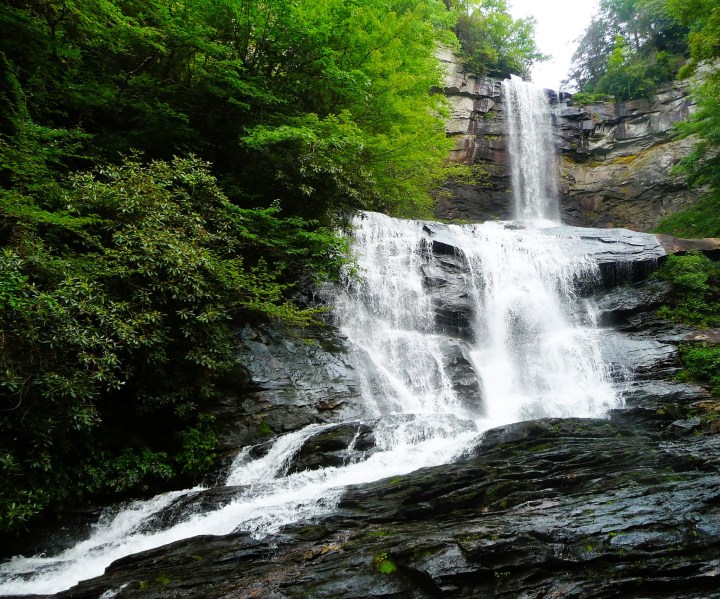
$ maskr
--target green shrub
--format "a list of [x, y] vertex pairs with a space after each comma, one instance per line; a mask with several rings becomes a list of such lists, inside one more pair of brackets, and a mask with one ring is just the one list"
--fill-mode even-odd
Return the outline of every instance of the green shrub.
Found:
[[661, 308], [658, 312], [659, 316], [703, 328], [712, 327], [720, 325], [720, 264], [714, 262], [702, 254], [695, 252], [685, 255], [670, 255], [655, 276], [673, 283], [675, 287], [675, 292], [672, 304]]
[[316, 318], [317, 310], [296, 308], [287, 298], [293, 279], [305, 272], [323, 278], [334, 276], [345, 259], [345, 242], [313, 222], [279, 218], [278, 209], [252, 210], [235, 207], [221, 192], [207, 165], [194, 157], [144, 164], [134, 157], [119, 164], [72, 176], [70, 184], [56, 194], [37, 196], [0, 191], [0, 214], [7, 242], [0, 252], [0, 455], [5, 457], [0, 465], [7, 481], [0, 490], [0, 527], [7, 529], [22, 523], [49, 502], [83, 492], [110, 494], [129, 490], [143, 492], [176, 476], [203, 470], [212, 464], [214, 441], [208, 418], [200, 416], [203, 404], [215, 394], [215, 379], [236, 364], [233, 323], [272, 318], [294, 325], [306, 325]]
[[700, 345], [694, 345], [686, 344], [681, 346], [681, 358], [684, 365], [687, 376], [692, 380], [709, 385], [711, 393], [716, 397], [720, 397], [720, 347], [706, 344]]

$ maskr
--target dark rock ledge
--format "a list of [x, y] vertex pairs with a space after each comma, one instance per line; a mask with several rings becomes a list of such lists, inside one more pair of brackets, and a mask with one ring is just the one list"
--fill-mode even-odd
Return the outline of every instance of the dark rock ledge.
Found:
[[64, 598], [94, 598], [116, 591], [118, 597], [515, 597], [648, 597], [703, 598], [720, 597], [720, 436], [675, 426], [671, 415], [653, 414], [652, 420], [630, 410], [606, 420], [544, 420], [517, 424], [490, 431], [470, 455], [459, 463], [420, 470], [409, 475], [347, 490], [335, 515], [318, 522], [295, 524], [270, 537], [257, 541], [242, 533], [219, 537], [198, 537], [118, 560], [102, 576], [59, 595]]

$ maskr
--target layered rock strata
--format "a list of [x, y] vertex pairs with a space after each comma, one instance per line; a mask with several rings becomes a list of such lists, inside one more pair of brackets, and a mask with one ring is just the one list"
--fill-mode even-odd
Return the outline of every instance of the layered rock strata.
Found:
[[[682, 176], [673, 172], [673, 167], [690, 152], [695, 142], [693, 138], [677, 140], [674, 135], [674, 124], [688, 117], [693, 107], [687, 82], [679, 82], [660, 89], [653, 99], [619, 103], [600, 103], [583, 106], [574, 105], [570, 97], [547, 90], [552, 107], [559, 155], [558, 176], [561, 182], [561, 212], [563, 222], [580, 226], [623, 227], [639, 230], [649, 230], [665, 216], [691, 204], [700, 196], [701, 190], [689, 190]], [[479, 166], [484, 173], [473, 184], [449, 182], [437, 197], [437, 216], [442, 219], [476, 222], [495, 219], [506, 220], [512, 218], [512, 200], [505, 133], [505, 111], [500, 80], [468, 74], [451, 51], [443, 51], [441, 55], [447, 74], [445, 92], [453, 109], [447, 132], [457, 141], [450, 160]]]

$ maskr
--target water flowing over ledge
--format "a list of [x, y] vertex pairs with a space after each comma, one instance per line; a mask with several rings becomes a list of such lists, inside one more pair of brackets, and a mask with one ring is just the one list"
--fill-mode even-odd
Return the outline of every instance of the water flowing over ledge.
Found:
[[502, 82], [502, 91], [507, 114], [506, 124], [515, 213], [515, 218], [523, 220], [544, 220], [556, 223], [560, 221], [558, 201], [557, 166], [556, 150], [550, 104], [543, 88], [527, 83], [515, 75]]
[[628, 232], [597, 232], [568, 228], [532, 229], [516, 223], [490, 223], [464, 226], [402, 220], [367, 212], [355, 221], [354, 245], [360, 273], [335, 292], [334, 313], [341, 331], [347, 336], [363, 387], [365, 417], [348, 447], [342, 465], [303, 470], [292, 463], [303, 446], [335, 425], [312, 425], [280, 438], [263, 452], [247, 448], [240, 453], [220, 489], [226, 500], [208, 511], [199, 508], [203, 496], [219, 491], [199, 488], [162, 495], [114, 512], [97, 523], [88, 539], [54, 557], [16, 558], [0, 566], [0, 594], [56, 592], [101, 573], [111, 562], [123, 556], [198, 535], [222, 535], [246, 529], [258, 537], [279, 530], [283, 525], [332, 513], [347, 486], [405, 474], [420, 468], [451, 462], [475, 444], [482, 431], [502, 424], [541, 417], [599, 416], [622, 404], [621, 387], [629, 374], [616, 366], [612, 371], [603, 355], [592, 303], [581, 296], [584, 288], [603, 285], [602, 264], [610, 264], [610, 256], [624, 264], [616, 273], [632, 273], [634, 266], [663, 254], [654, 237]]

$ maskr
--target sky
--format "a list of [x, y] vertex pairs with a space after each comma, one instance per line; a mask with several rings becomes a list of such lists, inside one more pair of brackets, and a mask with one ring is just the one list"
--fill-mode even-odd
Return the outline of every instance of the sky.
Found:
[[532, 81], [541, 86], [556, 90], [560, 89], [560, 82], [567, 77], [571, 58], [576, 46], [574, 40], [582, 34], [589, 23], [598, 6], [598, 0], [509, 0], [510, 12], [514, 18], [529, 16], [536, 16], [536, 33], [535, 38], [541, 52], [553, 55], [552, 60], [536, 65], [532, 73]]

